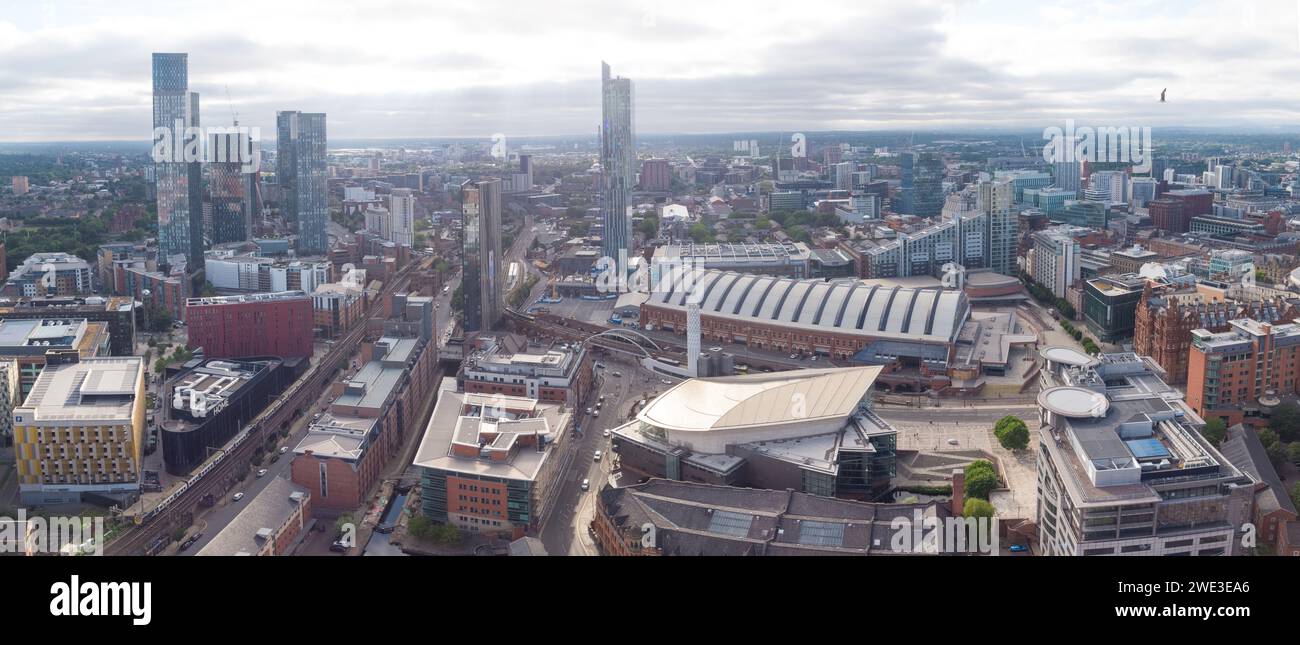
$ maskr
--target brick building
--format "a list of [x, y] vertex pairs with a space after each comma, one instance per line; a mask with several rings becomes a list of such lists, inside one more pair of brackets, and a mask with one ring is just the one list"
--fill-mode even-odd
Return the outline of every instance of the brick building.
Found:
[[1187, 403], [1203, 418], [1221, 417], [1230, 425], [1240, 423], [1248, 417], [1258, 418], [1261, 398], [1300, 394], [1300, 324], [1291, 323], [1276, 325], [1249, 319], [1230, 320], [1228, 331], [1217, 333], [1202, 329], [1193, 330], [1188, 364]]
[[313, 349], [313, 319], [312, 300], [302, 291], [281, 292], [212, 297], [190, 298], [186, 305], [186, 318], [188, 326], [188, 348], [203, 347], [207, 358], [229, 358], [259, 356], [296, 357], [311, 357]]
[[1188, 358], [1192, 342], [1192, 330], [1204, 329], [1214, 333], [1228, 331], [1231, 319], [1250, 318], [1272, 323], [1290, 320], [1300, 316], [1300, 311], [1294, 303], [1277, 296], [1272, 299], [1244, 302], [1233, 300], [1211, 300], [1196, 292], [1178, 292], [1165, 288], [1153, 288], [1149, 283], [1137, 305], [1133, 337], [1134, 351], [1140, 355], [1149, 356], [1166, 372], [1167, 382], [1179, 385], [1187, 381]]

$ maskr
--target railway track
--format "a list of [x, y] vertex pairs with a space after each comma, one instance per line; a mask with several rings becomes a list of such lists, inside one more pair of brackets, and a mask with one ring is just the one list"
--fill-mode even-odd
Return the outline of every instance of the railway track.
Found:
[[421, 262], [414, 261], [402, 270], [366, 309], [362, 317], [344, 337], [336, 342], [307, 374], [290, 386], [289, 390], [250, 422], [248, 434], [212, 468], [191, 478], [177, 494], [164, 500], [164, 504], [145, 513], [140, 524], [126, 531], [105, 546], [105, 555], [154, 555], [170, 542], [169, 535], [187, 515], [192, 519], [202, 500], [209, 495], [223, 495], [237, 480], [238, 473], [247, 472], [257, 448], [264, 445], [270, 433], [280, 431], [310, 407], [311, 402], [318, 398], [331, 381], [338, 368], [349, 359], [365, 335], [368, 321], [379, 303], [388, 296], [407, 288], [410, 283], [410, 271]]

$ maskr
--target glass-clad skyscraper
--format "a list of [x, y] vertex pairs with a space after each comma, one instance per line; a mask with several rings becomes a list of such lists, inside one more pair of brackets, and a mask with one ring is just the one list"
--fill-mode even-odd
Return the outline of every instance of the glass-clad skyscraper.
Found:
[[479, 181], [466, 181], [461, 187], [462, 225], [462, 264], [463, 327], [466, 332], [490, 331], [501, 314], [503, 263], [501, 228], [502, 184], [501, 179], [487, 179]]
[[[184, 262], [187, 274], [203, 267], [202, 166], [197, 160], [186, 163], [183, 153], [186, 128], [199, 127], [198, 95], [188, 92], [188, 55], [184, 53], [153, 53], [152, 58], [154, 153], [160, 263], [173, 268]], [[166, 128], [168, 145], [158, 145], [164, 138], [158, 128]]]
[[601, 135], [603, 254], [617, 261], [620, 257], [620, 251], [629, 252], [631, 220], [629, 193], [635, 182], [636, 162], [632, 83], [630, 79], [612, 76], [609, 64], [602, 62], [602, 114]]
[[326, 115], [322, 113], [306, 113], [295, 111], [277, 112], [277, 176], [282, 196], [282, 210], [297, 227], [296, 252], [301, 255], [319, 255], [327, 252], [327, 225], [329, 220], [326, 161]]

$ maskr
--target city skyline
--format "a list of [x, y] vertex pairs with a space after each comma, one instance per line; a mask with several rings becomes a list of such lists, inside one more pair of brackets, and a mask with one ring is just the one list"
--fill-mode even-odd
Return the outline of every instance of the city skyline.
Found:
[[[14, 10], [0, 25], [0, 51], [11, 63], [0, 75], [0, 141], [86, 141], [148, 138], [139, 115], [148, 109], [148, 74], [143, 62], [150, 50], [192, 53], [194, 91], [207, 95], [212, 124], [227, 124], [238, 111], [240, 123], [272, 129], [275, 111], [308, 108], [330, 113], [337, 138], [448, 136], [543, 136], [589, 132], [599, 121], [599, 91], [589, 80], [593, 62], [602, 58], [639, 84], [640, 134], [802, 130], [982, 129], [1055, 125], [1067, 118], [1099, 124], [1210, 127], [1300, 125], [1300, 114], [1284, 90], [1300, 49], [1295, 5], [1284, 2], [1239, 7], [1207, 2], [1184, 8], [1143, 2], [1144, 20], [1133, 22], [1125, 7], [1100, 2], [1075, 8], [1024, 3], [929, 3], [901, 8], [809, 4], [765, 9], [722, 3], [682, 10], [669, 4], [591, 10], [583, 2], [542, 9], [453, 4], [442, 16], [424, 17], [413, 4], [393, 0], [374, 10], [338, 5], [301, 18], [301, 28], [288, 33], [274, 27], [287, 17], [282, 9], [240, 2], [217, 8], [182, 8], [153, 16], [133, 2], [109, 8], [81, 2], [54, 2]], [[210, 25], [242, 15], [238, 36], [212, 34]], [[384, 33], [384, 47], [348, 43], [359, 33]], [[825, 34], [818, 16], [835, 15], [837, 30]], [[1169, 102], [1158, 101], [1161, 89], [1169, 87]], [[433, 42], [416, 34], [438, 32]]]

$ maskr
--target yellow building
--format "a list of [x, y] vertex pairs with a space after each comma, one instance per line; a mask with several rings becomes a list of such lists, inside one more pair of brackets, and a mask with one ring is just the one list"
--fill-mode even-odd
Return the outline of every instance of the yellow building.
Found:
[[23, 403], [12, 411], [16, 460], [22, 503], [26, 505], [43, 505], [80, 502], [86, 493], [114, 496], [138, 493], [145, 425], [145, 367], [140, 357], [122, 357], [79, 359], [73, 354], [63, 363], [46, 365]]

